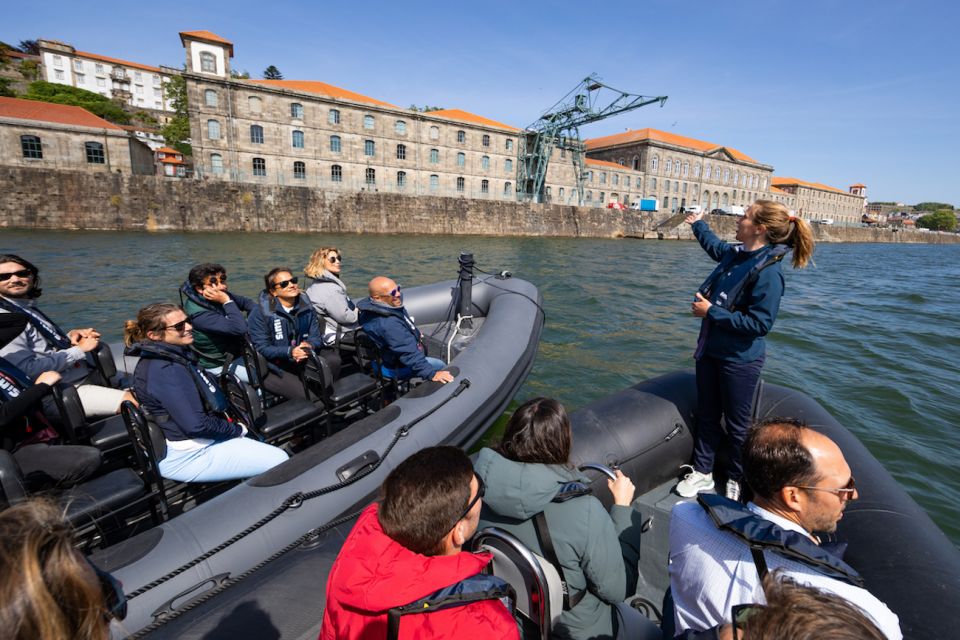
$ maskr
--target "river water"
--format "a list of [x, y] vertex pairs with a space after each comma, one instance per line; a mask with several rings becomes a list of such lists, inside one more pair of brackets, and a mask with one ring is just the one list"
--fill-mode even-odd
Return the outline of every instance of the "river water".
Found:
[[[479, 268], [492, 272], [505, 269], [538, 285], [544, 297], [546, 325], [536, 364], [516, 400], [545, 395], [560, 398], [570, 410], [641, 380], [690, 366], [699, 322], [688, 313], [692, 293], [713, 266], [696, 243], [629, 240], [291, 234], [162, 234], [2, 231], [0, 251], [18, 253], [40, 266], [45, 290], [43, 308], [65, 328], [95, 326], [112, 342], [120, 339], [122, 323], [146, 303], [177, 300], [176, 290], [194, 263], [214, 260], [227, 266], [231, 289], [252, 297], [262, 285], [262, 274], [274, 266], [288, 266], [298, 274], [313, 248], [334, 243], [344, 254], [344, 280], [356, 298], [365, 294], [365, 283], [374, 275], [388, 274], [408, 286], [456, 277], [458, 252], [473, 251]], [[955, 397], [960, 387], [960, 323], [955, 293], [960, 276], [960, 245], [843, 244], [818, 246], [814, 267], [800, 272], [786, 268], [787, 291], [773, 333], [769, 336], [765, 380], [800, 389], [817, 399], [864, 442], [955, 542], [960, 544], [960, 413]]]

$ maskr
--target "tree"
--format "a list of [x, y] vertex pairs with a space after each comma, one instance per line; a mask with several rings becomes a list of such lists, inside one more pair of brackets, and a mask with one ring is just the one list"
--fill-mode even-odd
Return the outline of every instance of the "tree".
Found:
[[922, 211], [937, 212], [943, 210], [952, 210], [955, 208], [951, 205], [946, 203], [932, 202], [922, 202], [914, 206], [914, 211]]
[[245, 70], [241, 72], [233, 69], [231, 69], [230, 75], [232, 79], [250, 79], [250, 75], [249, 71]]
[[119, 105], [102, 95], [82, 89], [60, 84], [43, 81], [36, 81], [31, 83], [22, 98], [40, 101], [81, 107], [100, 117], [117, 124], [130, 124], [131, 116]]
[[425, 105], [422, 108], [417, 105], [413, 104], [409, 107], [411, 111], [413, 111], [426, 113], [427, 112], [443, 110], [444, 107], [433, 106], [429, 106]]
[[264, 70], [263, 75], [263, 79], [276, 80], [282, 80], [283, 76], [281, 72], [274, 65], [270, 65]]
[[20, 41], [18, 47], [21, 52], [33, 55], [40, 56], [39, 42], [35, 39], [26, 39]]
[[191, 135], [188, 108], [186, 82], [183, 76], [174, 74], [164, 88], [165, 97], [170, 100], [175, 114], [161, 130], [161, 134], [168, 145], [176, 149], [185, 155], [192, 155], [192, 148], [188, 142]]
[[949, 231], [955, 231], [957, 228], [957, 218], [952, 210], [945, 209], [920, 217], [917, 222], [918, 227], [934, 230]]
[[17, 95], [15, 91], [11, 88], [12, 79], [0, 77], [0, 97], [16, 97]]

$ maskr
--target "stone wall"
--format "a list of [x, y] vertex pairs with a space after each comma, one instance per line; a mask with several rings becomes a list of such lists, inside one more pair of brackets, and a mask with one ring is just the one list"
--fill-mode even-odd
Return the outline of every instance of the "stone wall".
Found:
[[[689, 231], [679, 217], [609, 209], [422, 196], [415, 197], [372, 192], [332, 193], [317, 189], [276, 185], [257, 185], [145, 176], [45, 170], [28, 167], [0, 167], [0, 227], [102, 230], [287, 232], [305, 230], [336, 233], [408, 233], [470, 235], [588, 237], [689, 238]], [[829, 241], [884, 242], [940, 242], [960, 240], [958, 235], [817, 227], [818, 239]], [[732, 237], [735, 219], [721, 218], [712, 221], [722, 235]]]

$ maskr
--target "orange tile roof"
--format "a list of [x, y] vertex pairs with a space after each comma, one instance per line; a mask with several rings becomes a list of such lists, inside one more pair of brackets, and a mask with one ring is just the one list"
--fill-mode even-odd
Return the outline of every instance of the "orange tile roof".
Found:
[[424, 115], [465, 122], [491, 127], [517, 132], [521, 131], [519, 128], [508, 125], [468, 112], [458, 109], [445, 109], [427, 112]]
[[586, 164], [609, 167], [624, 171], [628, 171], [631, 170], [627, 167], [614, 162], [589, 158], [585, 159]]
[[196, 31], [190, 31], [180, 32], [179, 35], [183, 44], [186, 36], [196, 39], [228, 45], [229, 56], [233, 58], [233, 43], [209, 31], [203, 30]]
[[771, 185], [770, 188], [770, 192], [774, 193], [778, 193], [782, 194], [791, 195], [790, 192], [784, 190], [776, 186]]
[[819, 183], [810, 182], [788, 177], [771, 177], [771, 186], [790, 185], [796, 185], [839, 193], [850, 195], [849, 193], [840, 189]]
[[182, 153], [170, 147], [165, 146], [160, 148], [156, 149], [156, 153], [160, 153], [175, 154], [179, 155]]
[[653, 140], [706, 152], [718, 149], [725, 149], [736, 159], [747, 162], [758, 163], [755, 159], [733, 148], [670, 133], [650, 128], [646, 128], [598, 138], [589, 139], [585, 141], [587, 151], [618, 145], [647, 140]]
[[164, 157], [159, 159], [161, 163], [170, 164], [185, 164], [185, 161], [177, 158]]
[[83, 51], [75, 51], [75, 56], [110, 63], [115, 65], [119, 65], [146, 70], [151, 72], [162, 73], [160, 68], [110, 57]]
[[243, 80], [242, 82], [310, 93], [336, 98], [385, 106], [399, 108], [394, 105], [325, 83], [317, 81], [283, 80], [267, 80]]
[[0, 97], [0, 117], [27, 120], [49, 122], [77, 126], [123, 131], [123, 129], [79, 107], [16, 98]]
[[850, 186], [853, 188], [866, 188], [866, 185], [860, 183], [858, 183]]

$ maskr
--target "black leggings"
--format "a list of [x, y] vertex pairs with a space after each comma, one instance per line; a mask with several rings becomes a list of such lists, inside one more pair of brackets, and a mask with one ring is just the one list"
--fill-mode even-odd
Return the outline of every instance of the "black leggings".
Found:
[[32, 492], [40, 489], [69, 487], [88, 478], [101, 466], [101, 454], [99, 449], [90, 446], [33, 444], [20, 447], [12, 454], [21, 469], [27, 490]]

